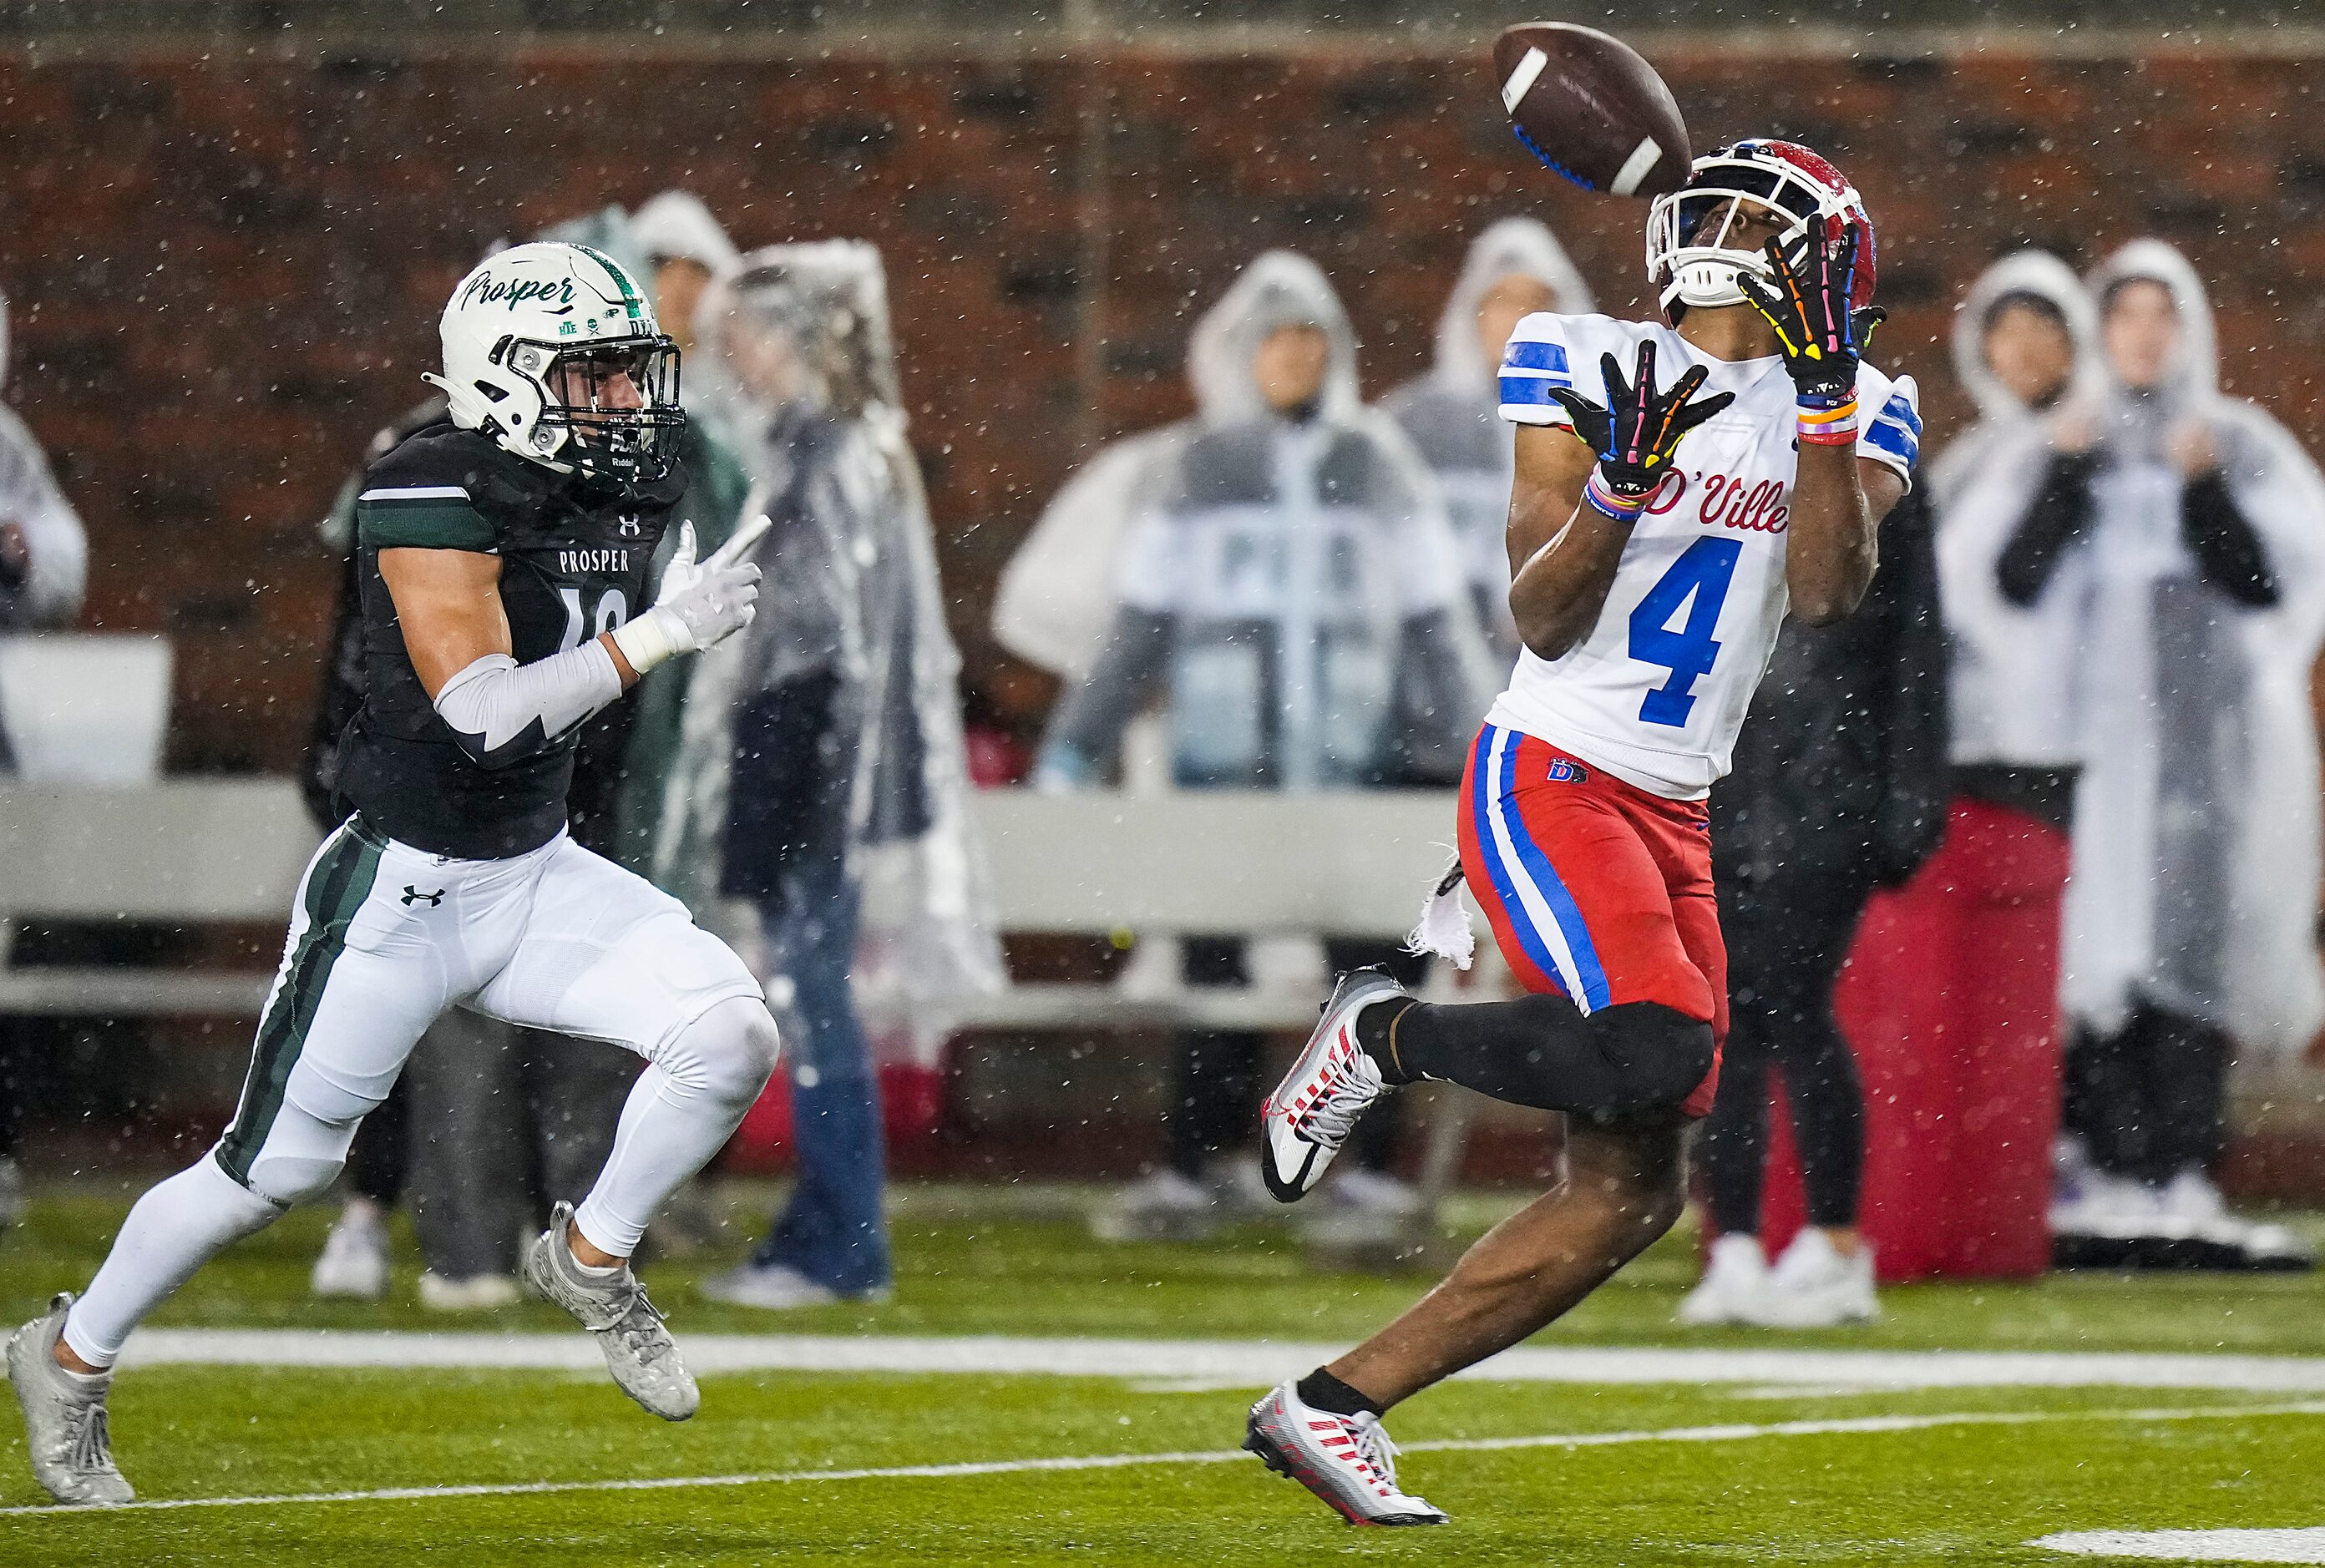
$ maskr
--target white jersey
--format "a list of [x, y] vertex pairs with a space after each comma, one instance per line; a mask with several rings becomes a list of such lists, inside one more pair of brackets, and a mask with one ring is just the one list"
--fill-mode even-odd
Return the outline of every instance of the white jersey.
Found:
[[[1523, 650], [1508, 687], [1494, 706], [1488, 722], [1542, 739], [1634, 785], [1670, 799], [1700, 799], [1730, 768], [1734, 742], [1753, 692], [1767, 668], [1789, 601], [1784, 566], [1790, 503], [1796, 466], [1794, 388], [1777, 356], [1730, 363], [1709, 356], [1661, 324], [1543, 313], [1524, 318], [1507, 346], [1500, 379], [1501, 416], [1518, 424], [1569, 425], [1549, 390], [1570, 385], [1597, 402], [1607, 401], [1599, 359], [1611, 353], [1628, 377], [1643, 340], [1656, 344], [1656, 382], [1665, 389], [1692, 364], [1709, 372], [1700, 396], [1733, 392], [1735, 402], [1682, 438], [1662, 489], [1635, 523], [1597, 623], [1584, 641], [1555, 660]], [[1911, 376], [1893, 378], [1867, 364], [1858, 371], [1859, 456], [1889, 465], [1910, 482], [1919, 442], [1918, 392]]]

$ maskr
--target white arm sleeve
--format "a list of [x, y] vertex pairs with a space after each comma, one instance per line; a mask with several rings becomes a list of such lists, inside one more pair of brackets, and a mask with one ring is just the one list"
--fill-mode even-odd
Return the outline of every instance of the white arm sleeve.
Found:
[[579, 647], [522, 666], [505, 653], [482, 657], [453, 676], [438, 692], [433, 705], [465, 752], [487, 769], [503, 768], [535, 753], [555, 738], [620, 696], [623, 687], [612, 656], [594, 639]]

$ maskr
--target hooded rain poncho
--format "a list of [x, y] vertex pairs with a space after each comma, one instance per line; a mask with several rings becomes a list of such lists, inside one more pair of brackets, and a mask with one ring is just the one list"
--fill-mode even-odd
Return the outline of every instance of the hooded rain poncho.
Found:
[[751, 469], [755, 485], [746, 514], [764, 511], [775, 523], [754, 555], [765, 577], [754, 625], [700, 658], [685, 706], [683, 742], [663, 821], [656, 878], [702, 911], [728, 898], [764, 898], [783, 872], [746, 826], [785, 803], [735, 799], [736, 715], [746, 705], [776, 687], [814, 678], [831, 682], [830, 732], [817, 750], [847, 772], [838, 781], [837, 837], [864, 902], [854, 985], [868, 1025], [885, 1035], [907, 1027], [920, 1050], [931, 1053], [951, 1025], [950, 1003], [1000, 988], [1002, 964], [969, 825], [955, 649], [945, 621], [925, 495], [905, 432], [879, 253], [862, 242], [829, 241], [755, 250], [707, 290], [697, 317], [696, 382], [701, 412]]
[[[2172, 292], [2182, 332], [2163, 383], [2144, 392], [2112, 383], [2105, 390], [2092, 535], [2083, 544], [2078, 715], [2081, 762], [2066, 917], [2063, 1001], [2076, 1020], [2104, 1034], [2118, 1030], [2142, 1001], [2226, 1030], [2247, 1050], [2299, 1051], [2325, 1019], [2325, 987], [2314, 939], [2320, 871], [2319, 757], [2308, 681], [2325, 632], [2325, 478], [2284, 429], [2259, 409], [2218, 392], [2212, 312], [2186, 260], [2162, 241], [2142, 240], [2119, 250], [2090, 280], [2096, 300], [2122, 280], [2152, 279]], [[2168, 452], [2172, 431], [2191, 419], [2209, 426], [2227, 491], [2266, 555], [2274, 603], [2239, 603], [2204, 577], [2183, 535], [2183, 476]]]
[[[1168, 679], [1174, 772], [1181, 785], [1311, 789], [1451, 780], [1493, 690], [1491, 664], [1468, 602], [1457, 549], [1431, 479], [1400, 431], [1358, 400], [1354, 336], [1335, 292], [1312, 262], [1277, 251], [1257, 259], [1196, 327], [1190, 357], [1202, 417], [1195, 427], [1157, 445], [1126, 504], [1106, 650], [1054, 716], [1044, 760], [1090, 768], [1109, 755], [1154, 678]], [[1320, 329], [1329, 345], [1323, 384], [1305, 417], [1284, 418], [1270, 409], [1253, 374], [1254, 355], [1271, 333], [1288, 326]]]
[[1507, 600], [1511, 580], [1505, 527], [1514, 472], [1514, 427], [1499, 417], [1498, 356], [1487, 357], [1478, 337], [1478, 314], [1486, 295], [1513, 275], [1533, 279], [1552, 291], [1558, 313], [1580, 314], [1595, 310], [1590, 291], [1548, 227], [1532, 218], [1508, 217], [1489, 226], [1474, 242], [1438, 323], [1434, 364], [1429, 372], [1390, 391], [1378, 406], [1403, 429], [1437, 478], [1459, 548], [1480, 621], [1514, 659], [1518, 639]]
[[2033, 295], [2058, 307], [2072, 346], [2076, 364], [2062, 401], [2091, 398], [2101, 385], [2093, 309], [2080, 280], [2056, 256], [2029, 249], [2006, 257], [1980, 275], [1956, 314], [1951, 346], [1956, 372], [1983, 416], [1931, 463], [1930, 490], [1938, 520], [1938, 563], [1950, 654], [1951, 760], [1957, 764], [2062, 770], [2080, 761], [2073, 695], [2080, 666], [2074, 647], [2089, 576], [2087, 563], [2068, 561], [2036, 603], [2015, 604], [2001, 589], [1996, 574], [2003, 552], [2045, 481], [2053, 457], [2047, 420], [2015, 398], [1987, 366], [1985, 339], [1996, 304], [2012, 295]]

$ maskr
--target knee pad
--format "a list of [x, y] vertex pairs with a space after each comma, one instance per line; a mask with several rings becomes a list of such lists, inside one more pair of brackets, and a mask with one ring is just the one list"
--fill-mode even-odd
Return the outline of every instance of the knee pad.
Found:
[[263, 1152], [251, 1165], [249, 1188], [255, 1194], [283, 1208], [322, 1196], [332, 1186], [344, 1165], [343, 1159], [286, 1154], [270, 1155]]
[[750, 998], [731, 998], [714, 1006], [681, 1034], [657, 1062], [673, 1079], [724, 1101], [751, 1102], [762, 1092], [776, 1066], [781, 1038], [773, 1019], [764, 1002]]
[[337, 1179], [363, 1117], [377, 1105], [375, 1100], [328, 1081], [325, 1077], [294, 1069], [283, 1103], [250, 1163], [247, 1186], [253, 1193], [274, 1204], [288, 1206], [321, 1196]]
[[1598, 1036], [1602, 1050], [1614, 1075], [1616, 1098], [1607, 1108], [1618, 1111], [1679, 1103], [1690, 1094], [1711, 1070], [1716, 1050], [1710, 1024], [1657, 1002], [1634, 1002], [1603, 1009], [1589, 1015], [1588, 1023]]

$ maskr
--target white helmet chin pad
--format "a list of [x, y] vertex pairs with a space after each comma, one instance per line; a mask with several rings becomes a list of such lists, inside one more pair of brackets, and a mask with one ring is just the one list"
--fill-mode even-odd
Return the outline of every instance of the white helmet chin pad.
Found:
[[1692, 307], [1715, 308], [1744, 303], [1744, 295], [1737, 281], [1746, 271], [1765, 279], [1771, 272], [1765, 255], [1739, 251], [1690, 246], [1675, 251], [1671, 258], [1670, 280], [1661, 291], [1661, 303], [1667, 307], [1675, 301]]

